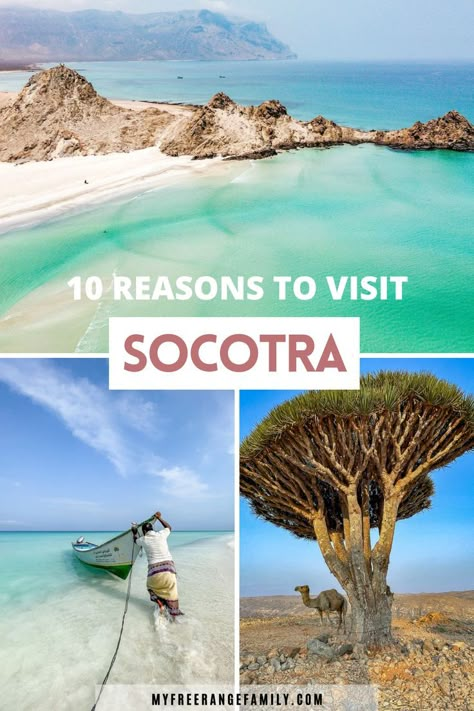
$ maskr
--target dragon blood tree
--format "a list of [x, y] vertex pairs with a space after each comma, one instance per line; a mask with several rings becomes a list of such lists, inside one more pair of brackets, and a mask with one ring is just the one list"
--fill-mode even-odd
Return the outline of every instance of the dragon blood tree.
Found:
[[[310, 391], [275, 408], [242, 443], [240, 461], [240, 491], [250, 502], [255, 514], [305, 539], [316, 539], [327, 565], [348, 596], [352, 611], [352, 638], [367, 645], [381, 646], [391, 641], [391, 613], [392, 595], [387, 585], [387, 575], [396, 522], [408, 518], [430, 507], [430, 499], [434, 489], [429, 473], [450, 463], [474, 446], [474, 401], [454, 386], [431, 375], [400, 372], [382, 372], [362, 377], [359, 391]], [[371, 535], [371, 529], [378, 529], [378, 534]]]

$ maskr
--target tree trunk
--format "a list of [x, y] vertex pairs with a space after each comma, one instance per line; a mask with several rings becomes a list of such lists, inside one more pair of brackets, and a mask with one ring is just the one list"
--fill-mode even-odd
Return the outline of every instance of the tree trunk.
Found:
[[392, 642], [391, 629], [392, 612], [391, 609], [392, 600], [391, 596], [384, 593], [374, 594], [372, 590], [364, 599], [351, 595], [349, 599], [351, 606], [351, 616], [352, 620], [351, 631], [351, 636], [355, 642], [364, 644], [366, 646], [382, 647]]
[[352, 618], [351, 635], [354, 642], [368, 646], [382, 647], [392, 642], [391, 629], [391, 615], [392, 597], [386, 583], [386, 578], [393, 533], [398, 502], [390, 500], [390, 505], [385, 508], [384, 528], [373, 553], [370, 548], [369, 528], [364, 529], [363, 516], [355, 490], [342, 503], [346, 535], [343, 545], [335, 535], [329, 535], [324, 512], [324, 501], [319, 497], [320, 508], [313, 520], [315, 536], [325, 561], [331, 571], [345, 591], [351, 605]]

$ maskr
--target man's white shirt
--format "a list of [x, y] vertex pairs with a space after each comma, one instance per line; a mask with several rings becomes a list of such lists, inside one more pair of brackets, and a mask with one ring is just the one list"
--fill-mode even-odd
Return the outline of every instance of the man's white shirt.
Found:
[[145, 550], [149, 564], [153, 564], [162, 562], [172, 560], [171, 554], [168, 547], [167, 541], [171, 529], [165, 528], [157, 532], [153, 531], [146, 532], [146, 535], [137, 539], [137, 545], [141, 546]]

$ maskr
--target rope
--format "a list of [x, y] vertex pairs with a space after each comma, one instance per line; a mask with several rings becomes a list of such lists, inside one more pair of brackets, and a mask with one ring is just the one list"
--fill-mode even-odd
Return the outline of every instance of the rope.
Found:
[[[96, 701], [91, 711], [95, 711], [98, 704], [104, 688], [108, 681], [109, 676], [116, 660], [120, 645], [124, 628], [125, 618], [127, 614], [131, 588], [133, 565], [129, 576], [127, 592], [120, 632], [116, 647], [107, 672], [102, 682], [100, 691]], [[134, 552], [136, 543], [134, 539], [132, 550], [132, 562], [134, 559]]]

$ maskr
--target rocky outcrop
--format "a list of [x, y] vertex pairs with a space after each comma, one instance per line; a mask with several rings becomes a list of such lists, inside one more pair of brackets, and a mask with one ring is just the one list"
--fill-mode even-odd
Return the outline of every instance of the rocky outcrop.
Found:
[[266, 157], [278, 151], [304, 147], [326, 147], [343, 144], [373, 143], [398, 148], [417, 150], [435, 149], [474, 150], [474, 129], [467, 119], [456, 112], [450, 112], [443, 117], [423, 124], [419, 123], [410, 128], [397, 131], [363, 131], [339, 125], [321, 115], [308, 122], [300, 121], [290, 116], [284, 106], [277, 100], [266, 101], [258, 106], [240, 106], [224, 94], [220, 93], [213, 97], [207, 105], [200, 108], [191, 116], [185, 117], [173, 125], [164, 134], [161, 145], [162, 150], [171, 155], [189, 154], [197, 158], [206, 158], [218, 156], [237, 159]]
[[440, 118], [396, 131], [364, 131], [339, 125], [323, 116], [304, 122], [291, 117], [283, 104], [276, 100], [266, 101], [257, 106], [241, 106], [223, 93], [216, 94], [204, 107], [189, 107], [183, 112], [164, 111], [157, 108], [149, 108], [139, 111], [119, 106], [100, 96], [89, 82], [77, 72], [63, 65], [36, 73], [15, 100], [0, 108], [0, 161], [18, 162], [47, 160], [64, 156], [100, 154], [129, 151], [159, 145], [162, 151], [172, 156], [189, 155], [199, 159], [219, 156], [229, 159], [263, 158], [275, 155], [278, 151], [307, 147], [327, 147], [343, 144], [373, 143], [399, 149], [419, 150], [446, 149], [461, 151], [474, 151], [474, 129], [467, 119], [453, 111]]
[[276, 100], [265, 101], [258, 106], [241, 106], [224, 94], [220, 93], [214, 96], [207, 105], [200, 108], [191, 116], [183, 118], [166, 131], [161, 142], [161, 149], [171, 155], [190, 154], [197, 158], [209, 158], [217, 155], [234, 158], [255, 157], [271, 155], [276, 151], [309, 146], [325, 146], [343, 143], [358, 143], [369, 139], [370, 133], [340, 126], [320, 116], [309, 122], [302, 122], [290, 116], [285, 106]]
[[456, 111], [450, 111], [442, 117], [424, 123], [416, 122], [412, 127], [404, 129], [384, 132], [376, 132], [375, 143], [395, 148], [416, 150], [445, 149], [460, 151], [472, 151], [474, 147], [474, 127], [467, 119]]
[[88, 81], [77, 72], [62, 65], [34, 74], [15, 101], [0, 110], [0, 160], [14, 162], [47, 160], [64, 156], [98, 154], [114, 152], [125, 152], [155, 145], [167, 125], [176, 118], [165, 112], [153, 108], [140, 111], [128, 110], [117, 106], [99, 95]]

